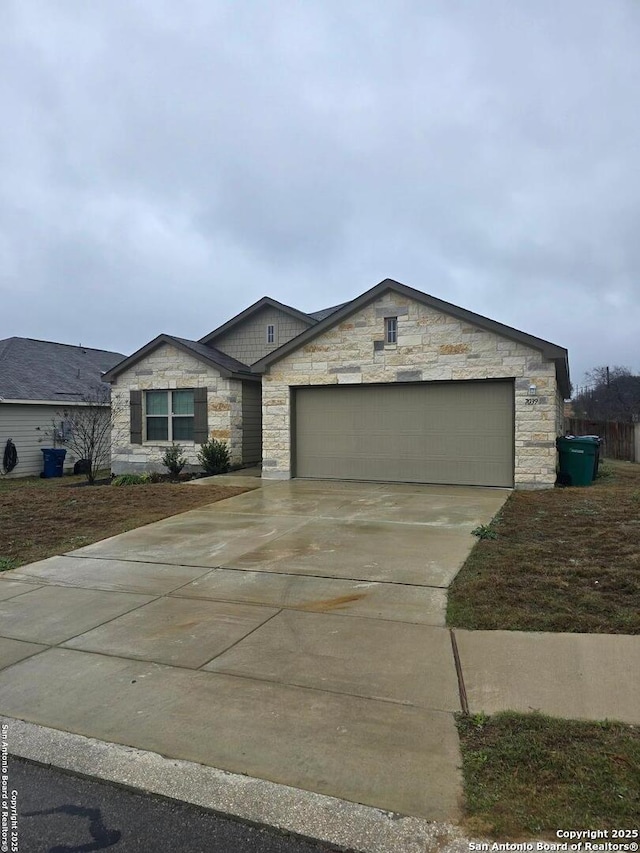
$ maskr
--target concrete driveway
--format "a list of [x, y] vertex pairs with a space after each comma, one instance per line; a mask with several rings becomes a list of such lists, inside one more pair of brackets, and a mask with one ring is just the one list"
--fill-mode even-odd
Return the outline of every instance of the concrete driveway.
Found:
[[459, 749], [453, 714], [462, 708], [450, 634], [444, 627], [446, 589], [474, 544], [471, 529], [491, 520], [509, 494], [502, 490], [456, 487], [295, 481], [267, 484], [258, 489], [0, 576], [0, 687], [3, 714], [18, 719], [400, 813], [439, 821], [458, 818], [461, 789]]

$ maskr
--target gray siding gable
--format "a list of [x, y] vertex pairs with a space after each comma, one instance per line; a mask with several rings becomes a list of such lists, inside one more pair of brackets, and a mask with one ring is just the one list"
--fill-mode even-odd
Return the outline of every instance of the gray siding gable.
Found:
[[[244, 363], [250, 365], [277, 349], [306, 330], [313, 321], [301, 319], [272, 305], [265, 305], [217, 337], [210, 343], [215, 343], [216, 348]], [[267, 328], [270, 324], [274, 326], [274, 343], [267, 343]]]

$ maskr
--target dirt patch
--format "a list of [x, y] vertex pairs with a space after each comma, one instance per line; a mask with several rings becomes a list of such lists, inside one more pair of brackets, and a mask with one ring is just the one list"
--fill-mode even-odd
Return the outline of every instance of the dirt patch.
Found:
[[182, 484], [163, 483], [116, 487], [112, 486], [86, 487], [82, 477], [66, 478], [52, 480], [0, 480], [0, 567], [12, 568], [72, 550], [149, 523], [248, 491], [252, 487], [236, 487], [208, 485], [191, 486]]
[[448, 624], [473, 629], [502, 629], [538, 631], [640, 634], [640, 465], [607, 463], [608, 475], [589, 487], [513, 493], [491, 526], [498, 538], [479, 541], [450, 588], [448, 603]]

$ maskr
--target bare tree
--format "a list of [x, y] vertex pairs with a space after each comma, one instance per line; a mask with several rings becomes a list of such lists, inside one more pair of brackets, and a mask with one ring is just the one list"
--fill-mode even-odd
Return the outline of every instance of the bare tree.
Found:
[[634, 375], [629, 368], [620, 366], [608, 367], [596, 367], [586, 375], [590, 385], [580, 391], [573, 399], [573, 408], [577, 416], [599, 421], [631, 421], [640, 414], [640, 376]]
[[100, 382], [86, 394], [79, 398], [78, 402], [58, 414], [51, 430], [45, 434], [53, 439], [53, 443], [64, 446], [83, 463], [83, 471], [90, 485], [94, 484], [99, 471], [109, 467], [112, 434], [115, 428], [116, 413], [111, 403], [110, 387]]

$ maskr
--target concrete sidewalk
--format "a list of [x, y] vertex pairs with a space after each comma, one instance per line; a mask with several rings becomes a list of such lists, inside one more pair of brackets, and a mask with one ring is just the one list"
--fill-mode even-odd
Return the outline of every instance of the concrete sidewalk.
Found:
[[0, 575], [0, 687], [4, 715], [33, 724], [129, 747], [332, 798], [430, 821], [456, 821], [461, 815], [460, 755], [454, 715], [468, 704], [470, 712], [538, 709], [553, 715], [640, 723], [638, 684], [629, 676], [640, 664], [640, 637], [449, 631], [445, 626], [446, 590], [474, 543], [470, 530], [491, 520], [509, 493], [489, 489], [295, 481], [278, 483], [134, 530], [76, 551]]
[[524, 713], [536, 711], [552, 716], [570, 719], [602, 720], [606, 719], [636, 725], [640, 723], [640, 636], [502, 631], [470, 631], [455, 629], [455, 636], [460, 656], [462, 681], [465, 689], [470, 713], [484, 712], [490, 714], [507, 709]]

